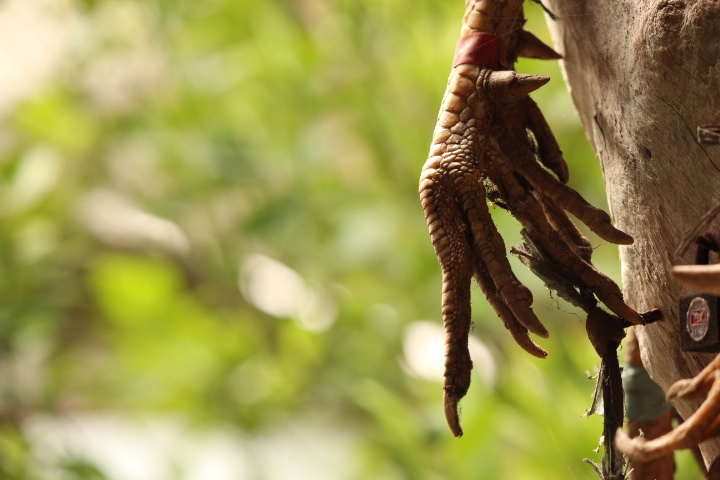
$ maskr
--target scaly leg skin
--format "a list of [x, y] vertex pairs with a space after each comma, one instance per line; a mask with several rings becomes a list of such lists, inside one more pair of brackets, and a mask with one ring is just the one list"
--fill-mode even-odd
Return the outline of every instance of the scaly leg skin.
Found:
[[[445, 408], [451, 430], [458, 436], [462, 434], [457, 413], [457, 404], [467, 391], [472, 366], [467, 349], [470, 320], [470, 304], [469, 285], [476, 263], [482, 265], [492, 280], [492, 286], [487, 282], [484, 287], [500, 293], [494, 306], [505, 305], [511, 313], [502, 316], [516, 338], [522, 338], [522, 327], [527, 328], [541, 336], [547, 337], [546, 329], [529, 307], [532, 300], [530, 293], [513, 275], [506, 257], [505, 248], [488, 212], [477, 160], [477, 151], [483, 140], [479, 134], [477, 116], [485, 107], [477, 94], [478, 87], [491, 72], [472, 65], [461, 65], [454, 70], [439, 118], [431, 157], [424, 167], [421, 182], [420, 194], [434, 247], [443, 271], [443, 316], [447, 337], [446, 341]], [[528, 89], [528, 82], [537, 76], [521, 76], [511, 72], [511, 78], [502, 74], [501, 79], [522, 92]], [[522, 340], [526, 348], [533, 342]], [[462, 136], [452, 130], [463, 132]]]
[[[458, 403], [468, 390], [472, 365], [467, 344], [471, 320], [470, 285], [473, 275], [491, 305], [519, 345], [533, 355], [543, 358], [548, 354], [531, 339], [529, 333], [546, 338], [549, 333], [531, 309], [532, 295], [516, 278], [507, 259], [504, 242], [498, 233], [488, 210], [484, 182], [487, 178], [497, 186], [502, 200], [552, 261], [572, 272], [616, 314], [634, 323], [642, 323], [641, 317], [625, 303], [617, 285], [590, 265], [590, 244], [577, 230], [565, 213], [570, 211], [606, 240], [624, 244], [632, 243], [632, 238], [611, 226], [609, 215], [589, 204], [576, 192], [565, 185], [569, 177], [567, 166], [557, 143], [541, 112], [527, 95], [547, 82], [547, 77], [523, 74], [510, 70], [518, 55], [557, 60], [560, 56], [529, 32], [523, 30], [522, 0], [467, 0], [461, 37], [438, 118], [428, 161], [424, 165], [420, 183], [420, 195], [434, 248], [443, 272], [442, 314], [446, 332], [445, 411], [452, 433], [462, 435], [458, 414]], [[528, 140], [528, 131], [532, 132], [536, 148]], [[558, 179], [544, 169], [543, 165], [552, 171]]]
[[469, 354], [468, 341], [471, 323], [471, 317], [469, 308], [470, 296], [471, 271], [467, 268], [471, 263], [471, 258], [461, 255], [443, 264], [443, 306], [442, 313], [447, 334], [446, 343], [446, 352], [444, 382], [444, 405], [447, 422], [453, 434], [459, 437], [463, 433], [459, 421], [458, 404], [460, 399], [465, 396], [470, 384], [470, 374], [472, 367], [472, 361]]
[[473, 253], [467, 241], [468, 227], [463, 221], [449, 221], [445, 219], [454, 216], [456, 207], [452, 196], [445, 194], [454, 187], [448, 183], [448, 178], [432, 169], [428, 169], [424, 178], [421, 196], [435, 250], [441, 265], [443, 276], [442, 301], [442, 313], [446, 335], [446, 355], [444, 381], [445, 410], [448, 423], [455, 437], [462, 435], [457, 408], [458, 401], [466, 394], [470, 384], [470, 374], [472, 366], [468, 348], [468, 339], [471, 322], [470, 299], [470, 286], [473, 273]]

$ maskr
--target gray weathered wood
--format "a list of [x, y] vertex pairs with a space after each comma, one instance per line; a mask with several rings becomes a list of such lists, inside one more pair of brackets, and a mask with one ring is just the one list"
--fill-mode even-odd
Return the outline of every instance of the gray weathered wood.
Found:
[[[657, 324], [637, 328], [643, 360], [653, 379], [665, 389], [678, 379], [692, 377], [713, 358], [714, 354], [688, 354], [680, 351], [678, 317], [679, 286], [671, 279], [670, 268], [673, 264], [692, 262], [692, 252], [677, 260], [673, 254], [683, 235], [708, 210], [720, 201], [720, 146], [700, 146], [696, 140], [697, 125], [720, 124], [720, 0], [547, 0], [546, 4], [558, 17], [557, 21], [548, 20], [556, 48], [564, 57], [563, 70], [584, 127], [602, 165], [611, 211], [617, 226], [635, 238], [634, 246], [620, 247], [624, 290], [628, 304], [640, 311], [660, 306], [666, 318]], [[720, 439], [714, 439], [701, 445], [706, 463], [720, 454]], [[677, 402], [676, 409], [686, 418], [697, 408], [699, 402]]]

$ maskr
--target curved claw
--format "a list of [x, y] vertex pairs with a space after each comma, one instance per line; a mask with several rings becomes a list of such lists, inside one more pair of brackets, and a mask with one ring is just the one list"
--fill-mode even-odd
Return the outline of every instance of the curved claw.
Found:
[[452, 389], [447, 388], [449, 387], [444, 387], [444, 409], [447, 423], [451, 431], [455, 437], [460, 437], [464, 434], [460, 424], [459, 413], [459, 402], [466, 393], [458, 394]]
[[521, 29], [518, 34], [517, 55], [522, 57], [549, 60], [557, 60], [562, 58], [562, 56], [543, 42], [528, 30]]
[[528, 333], [528, 329], [521, 324], [507, 305], [498, 291], [486, 265], [478, 258], [476, 258], [475, 271], [475, 278], [483, 293], [518, 345], [530, 354], [539, 358], [547, 358], [548, 352], [534, 342], [530, 337]]
[[527, 97], [528, 94], [546, 84], [550, 79], [550, 77], [539, 75], [518, 73], [511, 70], [506, 70], [502, 71], [492, 71], [485, 77], [485, 81], [482, 87], [495, 105], [502, 105], [512, 103]]
[[505, 323], [506, 328], [508, 329], [516, 342], [520, 347], [528, 353], [538, 358], [543, 359], [548, 356], [548, 352], [532, 340], [528, 334], [528, 330], [515, 319], [512, 319]]

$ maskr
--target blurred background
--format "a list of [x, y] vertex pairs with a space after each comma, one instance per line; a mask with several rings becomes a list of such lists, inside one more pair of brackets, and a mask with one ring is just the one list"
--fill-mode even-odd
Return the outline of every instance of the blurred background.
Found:
[[[444, 90], [465, 2], [433, 0], [1, 0], [0, 5], [0, 464], [0, 479], [218, 480], [483, 479], [596, 478], [584, 457], [597, 461], [602, 418], [579, 418], [589, 408], [598, 361], [584, 334], [584, 316], [552, 295], [513, 258], [514, 271], [534, 291], [536, 312], [549, 328], [552, 338], [540, 342], [551, 354], [542, 362], [519, 349], [474, 286], [473, 385], [463, 404], [464, 438], [454, 439], [445, 424], [442, 405], [443, 336], [440, 315], [440, 276], [416, 190]], [[553, 81], [535, 93], [570, 162], [571, 184], [594, 204], [607, 209], [599, 166], [579, 125], [556, 62], [522, 61], [518, 71], [550, 75]], [[617, 249], [592, 237], [597, 266], [619, 282]], [[519, 226], [503, 209], [490, 208], [508, 246], [520, 242]], [[540, 6], [527, 2], [528, 28], [549, 42]], [[680, 456], [680, 479], [697, 475], [688, 458]]]

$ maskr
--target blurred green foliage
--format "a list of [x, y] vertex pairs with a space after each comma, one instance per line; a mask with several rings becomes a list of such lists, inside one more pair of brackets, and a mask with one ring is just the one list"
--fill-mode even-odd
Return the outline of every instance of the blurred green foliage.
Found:
[[[551, 331], [548, 360], [533, 359], [518, 348], [474, 286], [475, 333], [485, 354], [463, 406], [465, 438], [453, 439], [444, 423], [439, 379], [416, 372], [408, 355], [408, 329], [423, 319], [440, 326], [440, 277], [417, 196], [417, 184], [446, 80], [464, 6], [462, 1], [351, 0], [94, 0], [57, 2], [6, 0], [0, 4], [0, 16], [22, 27], [0, 36], [20, 38], [2, 48], [17, 48], [18, 72], [29, 72], [28, 89], [7, 97], [0, 136], [0, 479], [231, 478], [193, 475], [175, 445], [172, 455], [148, 447], [156, 464], [172, 464], [166, 476], [121, 475], [100, 449], [93, 450], [92, 418], [115, 419], [109, 435], [121, 436], [124, 422], [180, 422], [178, 437], [194, 438], [192, 452], [202, 450], [207, 432], [231, 432], [225, 445], [247, 461], [235, 478], [274, 479], [273, 462], [291, 462], [299, 479], [309, 462], [333, 479], [495, 479], [594, 478], [583, 457], [596, 459], [602, 419], [582, 419], [594, 386], [585, 374], [599, 363], [584, 335], [583, 318], [567, 304], [556, 300], [516, 261], [513, 268], [535, 293], [535, 309]], [[556, 62], [520, 61], [517, 70], [550, 75], [553, 80], [534, 95], [554, 127], [571, 167], [571, 184], [598, 206], [606, 207], [599, 167], [579, 126]], [[53, 33], [39, 51], [44, 70], [34, 71], [22, 39], [39, 31]], [[603, 244], [595, 253], [598, 266], [619, 281], [616, 248]], [[519, 242], [519, 226], [504, 211], [492, 211], [508, 245]], [[528, 28], [548, 40], [540, 7], [530, 2]], [[125, 443], [126, 462], [133, 463], [132, 442]], [[73, 423], [87, 434], [83, 442], [74, 437]], [[342, 457], [312, 456], [326, 450]]]

